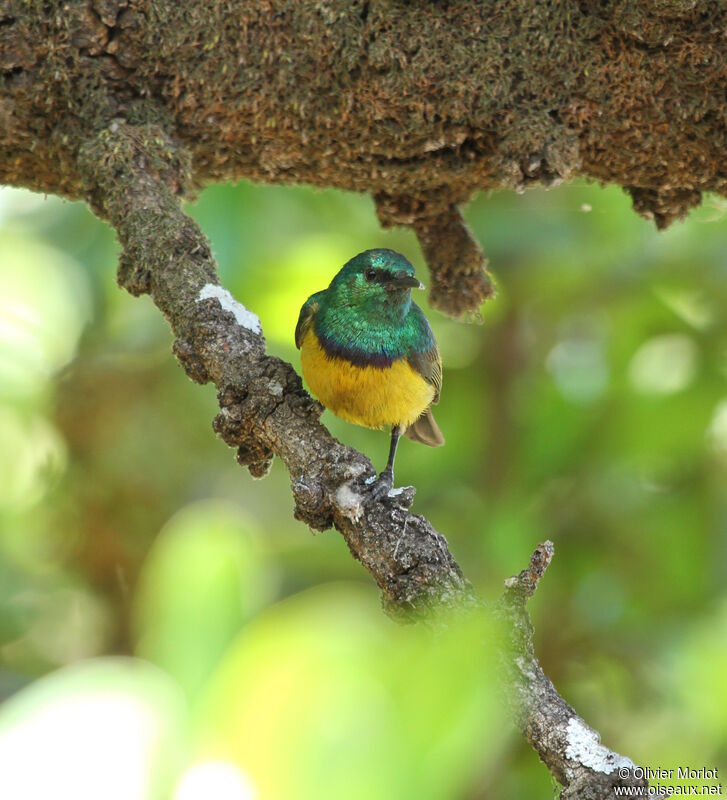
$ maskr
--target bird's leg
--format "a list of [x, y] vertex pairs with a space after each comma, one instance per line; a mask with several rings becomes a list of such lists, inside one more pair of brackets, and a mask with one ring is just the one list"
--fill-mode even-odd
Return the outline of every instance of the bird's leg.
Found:
[[373, 496], [378, 499], [388, 494], [393, 486], [394, 475], [393, 470], [395, 457], [399, 439], [403, 431], [401, 427], [396, 425], [392, 427], [390, 449], [387, 463], [385, 468], [381, 473], [373, 487], [372, 492]]

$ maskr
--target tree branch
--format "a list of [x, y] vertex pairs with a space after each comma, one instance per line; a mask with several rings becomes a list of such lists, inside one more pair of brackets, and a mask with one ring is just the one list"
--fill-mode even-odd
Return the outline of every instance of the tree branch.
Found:
[[[391, 615], [422, 619], [444, 610], [463, 609], [479, 613], [481, 605], [450, 552], [445, 539], [421, 516], [409, 513], [415, 489], [408, 487], [381, 502], [373, 501], [367, 484], [376, 474], [368, 458], [335, 440], [319, 422], [322, 409], [303, 389], [300, 378], [289, 364], [265, 354], [265, 343], [258, 318], [219, 285], [209, 244], [197, 225], [183, 213], [178, 196], [188, 180], [188, 156], [159, 128], [152, 125], [133, 126], [119, 120], [83, 146], [79, 161], [89, 204], [115, 227], [122, 245], [118, 282], [133, 294], [149, 293], [170, 324], [175, 336], [174, 352], [189, 376], [198, 383], [214, 382], [219, 391], [220, 412], [215, 421], [215, 431], [238, 452], [238, 460], [258, 478], [266, 473], [274, 454], [283, 460], [291, 476], [296, 517], [315, 529], [336, 528], [381, 589], [385, 607]], [[553, 774], [566, 787], [563, 797], [585, 800], [611, 800], [614, 785], [646, 785], [618, 771], [634, 764], [600, 745], [597, 736], [562, 699], [542, 671], [534, 654], [533, 629], [525, 607], [552, 557], [553, 545], [547, 541], [535, 551], [529, 568], [507, 581], [505, 595], [491, 611], [507, 623], [507, 641], [501, 648], [502, 670], [515, 721]]]
[[495, 289], [486, 270], [487, 262], [480, 247], [463, 219], [457, 206], [452, 204], [441, 207], [437, 202], [417, 202], [406, 196], [392, 196], [380, 192], [375, 198], [378, 216], [383, 227], [399, 226], [409, 226], [415, 231], [430, 272], [431, 282], [429, 301], [432, 306], [453, 317], [462, 317], [476, 312], [484, 301], [494, 296]]
[[559, 694], [540, 666], [534, 651], [534, 630], [525, 604], [534, 593], [553, 557], [554, 549], [552, 542], [546, 541], [538, 546], [531, 558], [529, 567], [505, 581], [505, 591], [494, 612], [504, 622], [508, 640], [501, 654], [501, 666], [512, 715], [519, 728], [554, 776], [565, 787], [560, 800], [613, 800], [616, 786], [648, 787], [648, 781], [633, 777], [634, 762], [600, 744], [600, 735], [585, 723]]
[[75, 198], [83, 195], [83, 178], [78, 168], [78, 148], [90, 131], [99, 132], [118, 114], [138, 124], [153, 122], [171, 133], [190, 150], [189, 185], [244, 178], [276, 183], [307, 183], [373, 193], [388, 223], [404, 217], [417, 233], [432, 270], [432, 304], [455, 316], [474, 311], [490, 293], [481, 252], [462, 226], [455, 209], [476, 191], [550, 184], [578, 175], [621, 186], [633, 196], [635, 209], [662, 228], [700, 202], [704, 191], [727, 193], [724, 165], [727, 63], [723, 52], [727, 5], [723, 0], [564, 0], [556, 3], [504, 0], [409, 3], [398, 0], [324, 0], [314, 3], [261, 0], [4, 0], [0, 9], [0, 181]]
[[185, 159], [161, 130], [152, 126], [128, 126], [118, 121], [82, 150], [90, 204], [116, 227], [123, 249], [118, 282], [133, 294], [148, 293], [167, 318], [176, 337], [174, 351], [189, 376], [197, 382], [213, 381], [219, 390], [220, 412], [215, 421], [215, 431], [238, 452], [238, 458], [257, 478], [266, 473], [273, 452], [282, 459], [290, 473], [297, 517], [318, 531], [334, 526], [342, 533], [353, 555], [363, 563], [382, 590], [385, 603], [392, 610], [425, 614], [435, 608], [458, 606], [474, 602], [473, 592], [447, 548], [446, 540], [422, 517], [408, 513], [415, 492], [411, 487], [380, 504], [372, 501], [366, 482], [376, 474], [368, 458], [335, 440], [318, 421], [323, 408], [303, 390], [301, 380], [291, 366], [265, 353], [265, 341], [257, 318], [219, 287], [210, 246], [196, 224], [184, 214], [176, 194], [183, 188]]

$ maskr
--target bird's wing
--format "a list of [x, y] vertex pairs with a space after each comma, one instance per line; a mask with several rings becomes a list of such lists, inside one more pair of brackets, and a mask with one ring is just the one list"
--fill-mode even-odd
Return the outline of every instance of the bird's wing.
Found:
[[298, 349], [300, 349], [304, 338], [312, 323], [319, 306], [319, 302], [315, 299], [317, 295], [312, 295], [302, 307], [300, 313], [295, 332], [295, 342]]
[[436, 344], [431, 349], [425, 352], [416, 352], [408, 356], [408, 362], [425, 380], [434, 386], [435, 392], [433, 400], [434, 404], [438, 403], [442, 386], [442, 364]]

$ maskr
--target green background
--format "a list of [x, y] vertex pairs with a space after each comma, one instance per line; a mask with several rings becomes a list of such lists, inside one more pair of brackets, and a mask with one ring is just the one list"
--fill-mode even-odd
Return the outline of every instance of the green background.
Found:
[[[334, 531], [313, 535], [294, 519], [288, 476], [278, 460], [266, 480], [254, 482], [212, 432], [215, 388], [194, 386], [171, 357], [171, 333], [148, 297], [133, 299], [114, 284], [118, 248], [113, 233], [83, 206], [7, 188], [0, 193], [0, 701], [0, 797], [54, 797], [201, 800], [304, 798], [534, 798], [554, 795], [551, 776], [504, 716], [482, 630], [457, 628], [433, 641], [416, 628], [396, 626], [381, 613], [376, 587]], [[397, 482], [417, 485], [415, 508], [445, 534], [457, 559], [484, 598], [497, 598], [504, 578], [523, 568], [537, 542], [552, 538], [557, 556], [531, 605], [538, 656], [555, 685], [611, 747], [652, 768], [727, 767], [727, 206], [715, 197], [663, 234], [637, 215], [620, 189], [576, 184], [555, 189], [477, 196], [465, 213], [490, 260], [499, 296], [482, 308], [481, 324], [459, 324], [426, 307], [444, 360], [444, 386], [437, 416], [448, 446], [434, 450], [403, 441], [397, 461]], [[332, 191], [241, 184], [209, 187], [188, 208], [210, 238], [225, 287], [260, 316], [270, 352], [300, 366], [292, 337], [299, 308], [310, 293], [325, 287], [343, 262], [362, 249], [383, 246], [401, 250], [429, 281], [417, 242], [409, 231], [381, 231], [370, 198]], [[386, 460], [388, 437], [343, 423], [326, 412], [323, 419], [337, 437], [367, 453], [379, 469]]]

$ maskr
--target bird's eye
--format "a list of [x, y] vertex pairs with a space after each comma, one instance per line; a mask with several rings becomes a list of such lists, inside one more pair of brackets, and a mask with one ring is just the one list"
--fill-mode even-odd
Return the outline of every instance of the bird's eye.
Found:
[[368, 282], [372, 282], [375, 280], [376, 276], [376, 270], [372, 268], [370, 268], [366, 270], [364, 274], [365, 278]]

